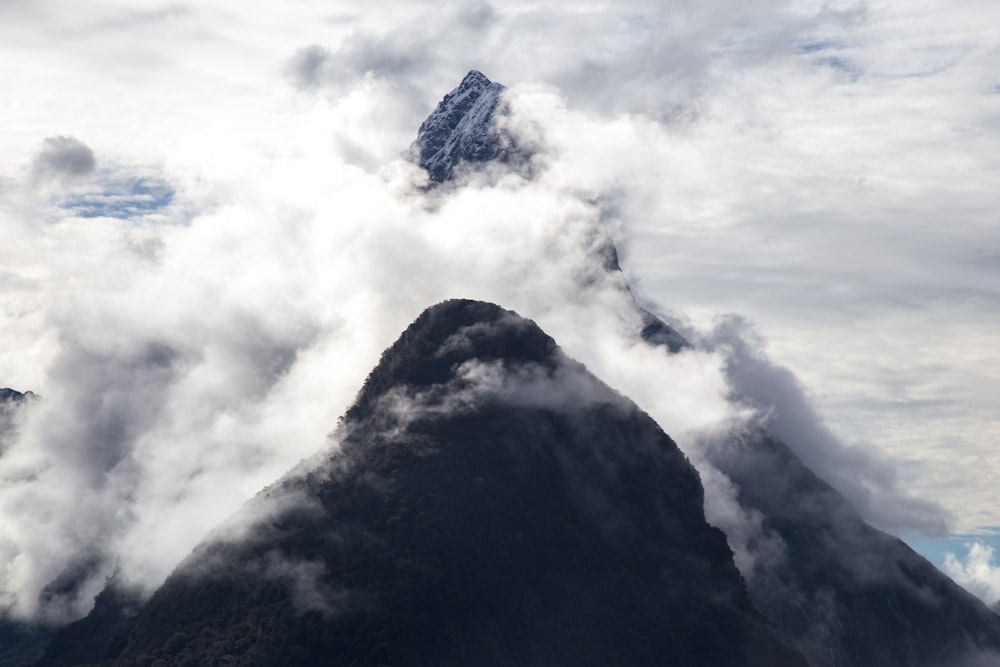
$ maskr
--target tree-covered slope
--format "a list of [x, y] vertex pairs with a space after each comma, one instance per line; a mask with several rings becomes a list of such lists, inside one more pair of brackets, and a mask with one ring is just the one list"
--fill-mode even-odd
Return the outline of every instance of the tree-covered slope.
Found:
[[701, 483], [687, 460], [649, 417], [571, 360], [534, 324], [496, 306], [479, 302], [450, 301], [426, 310], [385, 354], [336, 432], [337, 445], [260, 495], [217, 535], [198, 548], [138, 613], [86, 657], [64, 641], [44, 664], [169, 665], [805, 665], [803, 658], [777, 641], [750, 604], [723, 534], [704, 521]]

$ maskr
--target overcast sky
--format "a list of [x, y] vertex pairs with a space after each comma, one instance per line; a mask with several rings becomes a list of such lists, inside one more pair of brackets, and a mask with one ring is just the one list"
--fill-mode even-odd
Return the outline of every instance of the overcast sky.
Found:
[[[938, 504], [952, 534], [973, 535], [1000, 525], [997, 501], [1000, 376], [1000, 186], [1000, 5], [985, 0], [864, 2], [706, 1], [587, 3], [523, 2], [210, 2], [191, 5], [151, 2], [0, 0], [0, 305], [0, 384], [44, 396], [18, 444], [0, 459], [0, 551], [4, 602], [32, 612], [20, 592], [40, 590], [66, 563], [40, 553], [92, 551], [95, 564], [124, 559], [137, 579], [161, 577], [213, 524], [321, 444], [384, 347], [428, 304], [445, 297], [492, 298], [533, 318], [613, 386], [636, 398], [677, 439], [730, 417], [721, 352], [650, 365], [612, 332], [621, 304], [601, 292], [577, 301], [565, 276], [583, 270], [580, 251], [596, 221], [610, 226], [632, 285], [645, 303], [707, 337], [735, 322], [761, 353], [795, 373], [816, 411], [844, 446], [870, 453], [895, 471], [892, 493]], [[508, 86], [518, 132], [544, 146], [546, 170], [539, 184], [478, 185], [444, 200], [419, 195], [419, 175], [400, 158], [427, 112], [473, 67]], [[1000, 591], [990, 552], [956, 548], [952, 576]], [[665, 393], [649, 368], [683, 381], [681, 392]], [[579, 333], [605, 306], [611, 323]]]

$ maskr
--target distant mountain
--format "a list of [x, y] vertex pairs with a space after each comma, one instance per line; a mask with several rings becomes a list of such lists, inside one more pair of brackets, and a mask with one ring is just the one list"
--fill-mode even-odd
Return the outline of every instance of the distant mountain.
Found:
[[473, 70], [467, 74], [458, 87], [446, 95], [436, 108], [420, 126], [417, 138], [409, 150], [410, 154], [428, 173], [431, 180], [438, 183], [450, 180], [461, 163], [505, 162], [514, 158], [518, 151], [510, 135], [501, 128], [498, 122], [500, 116], [506, 109], [501, 96], [505, 86], [492, 82], [480, 72]]
[[19, 409], [28, 402], [35, 398], [35, 394], [31, 391], [21, 392], [8, 388], [0, 388], [0, 452], [6, 449], [8, 439], [14, 435], [15, 420]]
[[31, 396], [32, 392], [26, 392], [26, 394], [9, 388], [0, 388], [0, 404], [10, 402], [16, 403], [22, 401], [26, 395]]
[[79, 641], [58, 638], [43, 665], [233, 664], [246, 665], [622, 665], [805, 666], [805, 660], [776, 639], [750, 603], [722, 533], [704, 522], [702, 489], [696, 473], [678, 449], [647, 415], [570, 359], [535, 324], [492, 304], [451, 300], [425, 311], [384, 354], [337, 430], [337, 445], [258, 496], [220, 533], [197, 548], [136, 615], [95, 646], [94, 634], [68, 629]]

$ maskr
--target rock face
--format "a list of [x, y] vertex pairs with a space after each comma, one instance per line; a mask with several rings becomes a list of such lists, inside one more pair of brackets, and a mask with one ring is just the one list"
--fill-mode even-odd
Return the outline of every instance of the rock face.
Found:
[[350, 665], [660, 665], [805, 666], [804, 658], [775, 639], [749, 601], [722, 533], [704, 522], [701, 482], [686, 459], [649, 417], [571, 360], [534, 324], [496, 306], [480, 302], [450, 301], [426, 310], [386, 352], [338, 429], [339, 446], [259, 495], [227, 529], [195, 550], [137, 615], [95, 651], [64, 641], [42, 664], [131, 664]]
[[437, 107], [420, 126], [417, 137], [408, 152], [428, 173], [433, 182], [440, 183], [451, 179], [460, 163], [484, 163], [494, 161], [504, 162], [513, 159], [517, 151], [510, 136], [498, 126], [498, 117], [505, 109], [502, 99], [503, 86], [490, 80], [480, 72], [473, 70], [468, 73], [457, 88], [447, 94]]

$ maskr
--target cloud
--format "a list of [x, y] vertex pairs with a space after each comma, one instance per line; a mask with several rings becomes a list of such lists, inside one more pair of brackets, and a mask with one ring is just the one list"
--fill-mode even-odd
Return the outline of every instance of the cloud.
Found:
[[979, 541], [973, 541], [965, 544], [966, 552], [964, 559], [953, 552], [949, 552], [945, 555], [944, 564], [944, 571], [957, 582], [976, 595], [988, 604], [992, 605], [1000, 601], [1000, 564], [997, 563], [994, 548]]
[[287, 73], [293, 84], [299, 88], [308, 89], [316, 88], [323, 80], [323, 71], [333, 57], [331, 53], [322, 46], [313, 44], [300, 49], [289, 62]]
[[39, 183], [60, 183], [77, 181], [93, 174], [97, 167], [96, 157], [92, 149], [77, 138], [70, 136], [55, 136], [44, 139], [42, 147], [32, 159], [32, 176]]
[[762, 340], [746, 320], [737, 316], [724, 317], [699, 343], [710, 350], [720, 350], [726, 359], [726, 373], [735, 400], [746, 401], [761, 414], [767, 430], [782, 441], [813, 471], [840, 491], [867, 520], [889, 531], [918, 530], [930, 535], [943, 535], [949, 523], [948, 515], [936, 504], [910, 496], [900, 486], [896, 471], [890, 462], [872, 451], [842, 443], [827, 426], [809, 401], [804, 387], [791, 371], [772, 362], [764, 353]]

